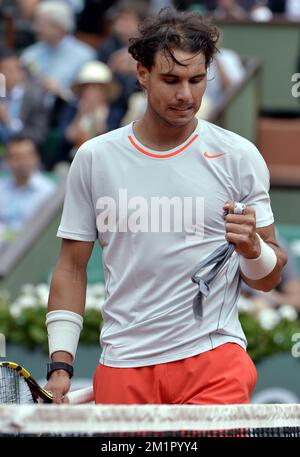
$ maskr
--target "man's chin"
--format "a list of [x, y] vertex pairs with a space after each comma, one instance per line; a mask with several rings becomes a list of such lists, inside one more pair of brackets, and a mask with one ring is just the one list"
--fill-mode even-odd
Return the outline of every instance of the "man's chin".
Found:
[[179, 118], [177, 119], [171, 118], [173, 119], [168, 118], [167, 123], [174, 127], [182, 127], [186, 126], [195, 120], [195, 115], [192, 116]]

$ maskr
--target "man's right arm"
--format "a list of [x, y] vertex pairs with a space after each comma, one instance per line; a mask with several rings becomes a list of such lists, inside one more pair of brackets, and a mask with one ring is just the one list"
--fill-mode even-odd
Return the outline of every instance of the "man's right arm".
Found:
[[[48, 305], [48, 312], [62, 310], [68, 312], [76, 313], [76, 315], [82, 316], [84, 312], [86, 295], [87, 277], [87, 265], [93, 249], [94, 242], [76, 241], [63, 238], [62, 243], [60, 256], [52, 277]], [[61, 403], [63, 396], [68, 392], [70, 385], [70, 381], [68, 373], [64, 370], [56, 370], [51, 375], [48, 383], [46, 389], [52, 392], [54, 397], [54, 402]], [[63, 350], [57, 350], [51, 356], [52, 362], [65, 362], [72, 365], [73, 359], [71, 354]]]

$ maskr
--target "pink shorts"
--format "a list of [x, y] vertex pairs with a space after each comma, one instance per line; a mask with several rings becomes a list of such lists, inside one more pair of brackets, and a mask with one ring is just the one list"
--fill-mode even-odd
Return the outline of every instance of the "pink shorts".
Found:
[[131, 368], [118, 368], [106, 366], [99, 364], [96, 369], [94, 378], [95, 403], [108, 404], [237, 404], [248, 403], [257, 381], [257, 373], [255, 365], [245, 350], [236, 343], [227, 343], [218, 347], [195, 356], [175, 361], [150, 366]]

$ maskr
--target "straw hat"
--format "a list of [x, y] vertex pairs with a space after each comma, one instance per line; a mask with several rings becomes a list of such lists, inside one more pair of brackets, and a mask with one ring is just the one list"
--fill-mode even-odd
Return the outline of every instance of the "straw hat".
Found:
[[82, 66], [72, 87], [72, 91], [78, 96], [80, 96], [81, 90], [85, 84], [101, 84], [106, 86], [108, 97], [111, 101], [116, 99], [120, 92], [120, 88], [119, 84], [115, 80], [112, 73], [110, 69], [107, 65], [102, 62], [98, 61], [89, 61]]

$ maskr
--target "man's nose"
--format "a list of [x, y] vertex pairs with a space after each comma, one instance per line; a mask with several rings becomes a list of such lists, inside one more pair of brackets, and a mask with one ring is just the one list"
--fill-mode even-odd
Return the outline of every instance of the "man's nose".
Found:
[[176, 94], [176, 97], [178, 101], [184, 101], [191, 100], [191, 92], [190, 87], [188, 83], [184, 83], [180, 85]]

